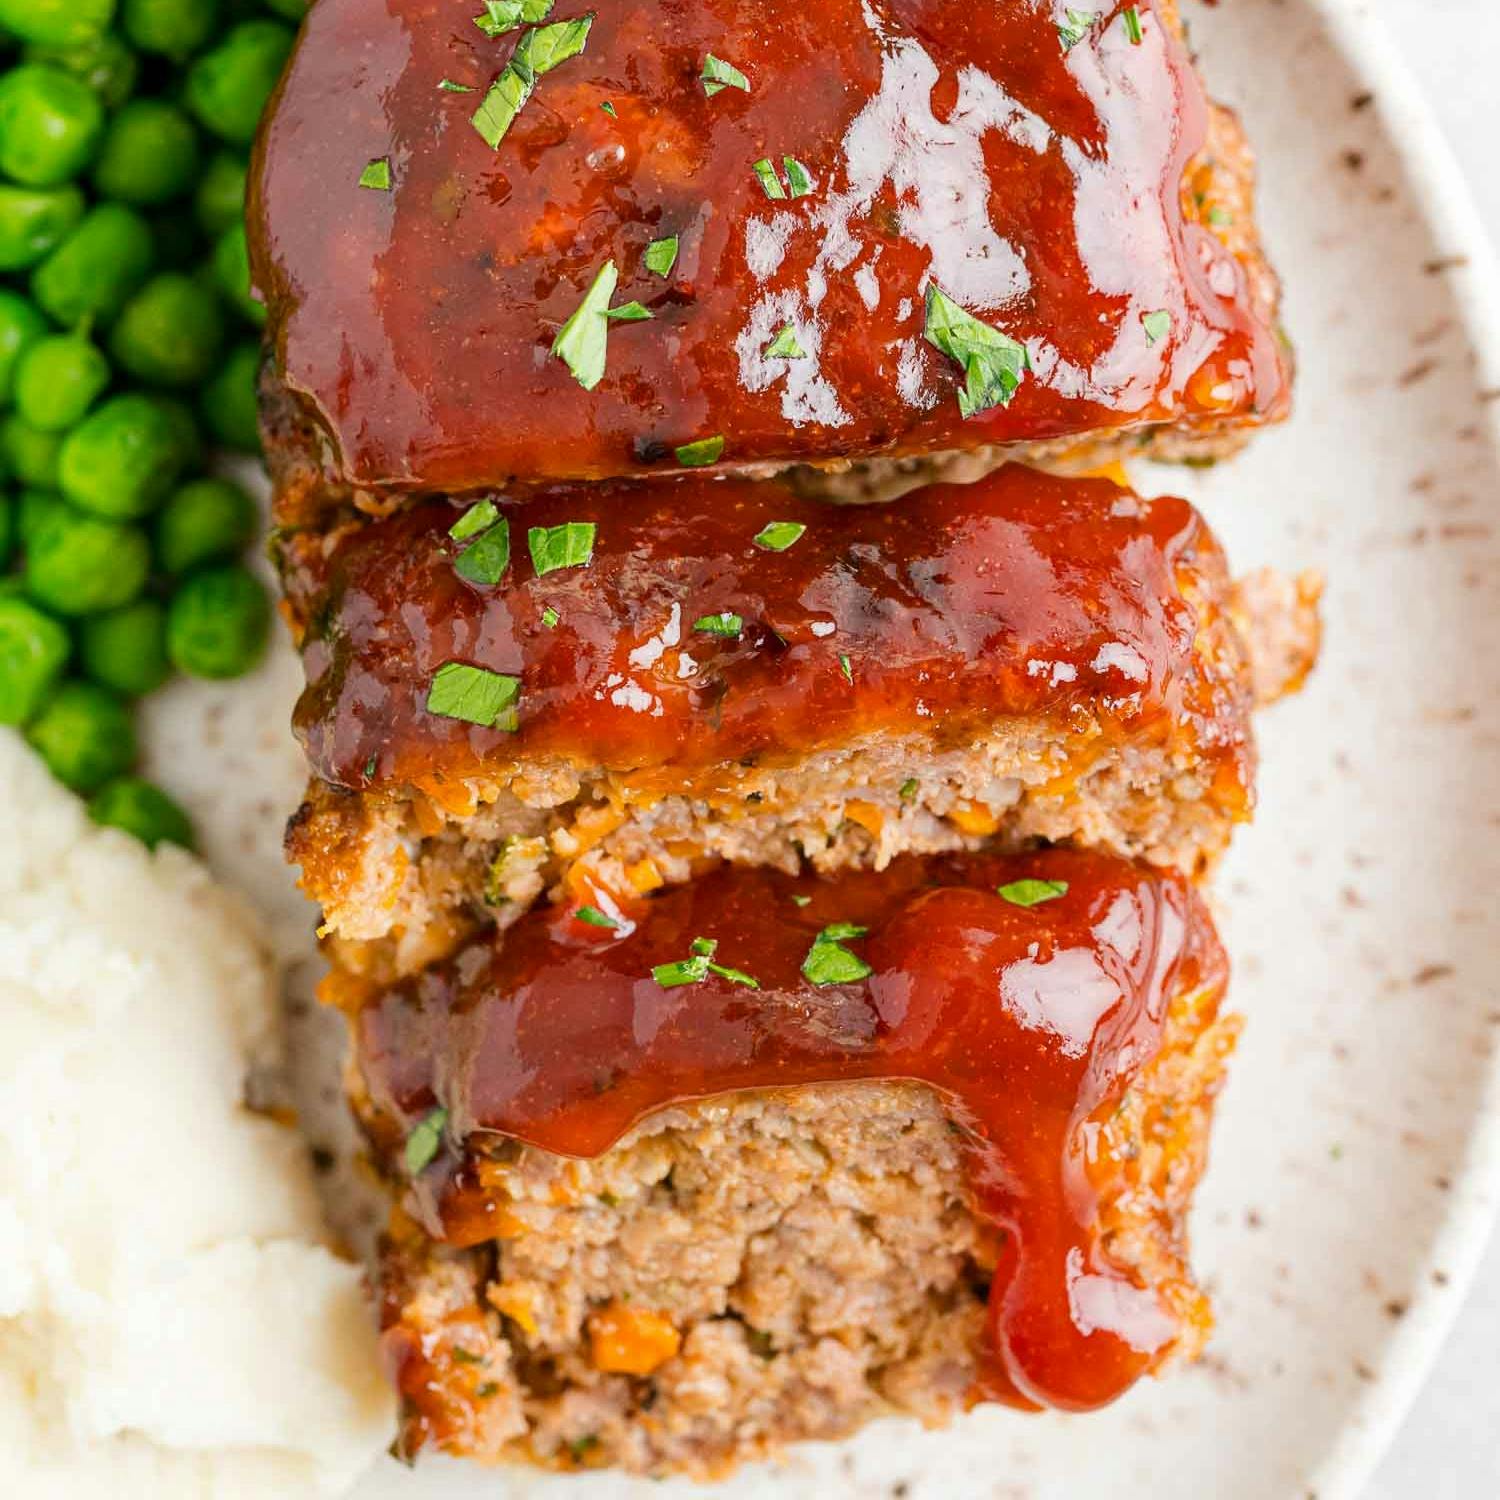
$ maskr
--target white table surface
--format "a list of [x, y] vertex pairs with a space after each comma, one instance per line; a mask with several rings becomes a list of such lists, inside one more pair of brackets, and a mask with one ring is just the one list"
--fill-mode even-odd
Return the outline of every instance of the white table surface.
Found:
[[[1493, 1238], [1479, 1277], [1437, 1366], [1367, 1492], [1366, 1500], [1491, 1500], [1500, 1495], [1500, 1238]], [[1372, 7], [1397, 33], [1404, 52], [1419, 78], [1461, 164], [1495, 241], [1500, 244], [1500, 0], [1372, 0]]]

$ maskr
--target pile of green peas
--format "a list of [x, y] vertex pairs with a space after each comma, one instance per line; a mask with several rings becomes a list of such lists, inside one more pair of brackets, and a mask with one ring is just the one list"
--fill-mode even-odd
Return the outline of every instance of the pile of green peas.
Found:
[[271, 612], [265, 590], [241, 560], [259, 530], [256, 504], [243, 488], [209, 468], [218, 452], [258, 452], [255, 386], [264, 309], [251, 298], [243, 214], [249, 145], [309, 0], [0, 0], [0, 485], [0, 723], [19, 727], [61, 782], [87, 798], [95, 820], [130, 831], [147, 844], [193, 842], [189, 818], [164, 791], [131, 773], [139, 756], [132, 706], [177, 672], [208, 679], [230, 679], [253, 668], [266, 646]]

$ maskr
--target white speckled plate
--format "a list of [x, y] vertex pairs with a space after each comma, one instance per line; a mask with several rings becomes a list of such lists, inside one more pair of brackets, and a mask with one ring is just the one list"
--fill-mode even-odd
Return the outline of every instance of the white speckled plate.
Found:
[[[1086, 1419], [979, 1412], [946, 1435], [888, 1423], [849, 1445], [812, 1449], [724, 1486], [723, 1495], [997, 1497], [1219, 1500], [1355, 1496], [1412, 1396], [1460, 1298], [1487, 1227], [1499, 1163], [1494, 1045], [1500, 1013], [1491, 990], [1500, 944], [1500, 324], [1480, 235], [1441, 143], [1420, 109], [1392, 47], [1358, 0], [1241, 0], [1191, 17], [1212, 89], [1242, 110], [1262, 160], [1264, 229], [1287, 284], [1286, 321], [1302, 352], [1298, 415], [1236, 462], [1205, 475], [1155, 469], [1136, 476], [1148, 488], [1188, 490], [1207, 507], [1239, 565], [1321, 566], [1329, 573], [1327, 655], [1306, 694], [1265, 718], [1261, 821], [1239, 840], [1220, 887], [1238, 977], [1233, 997], [1250, 1022], [1220, 1117], [1213, 1164], [1196, 1216], [1196, 1262], [1216, 1295], [1220, 1326], [1207, 1360]], [[300, 993], [312, 973], [311, 918], [278, 860], [279, 828], [302, 780], [286, 724], [298, 674], [285, 654], [248, 689], [179, 688], [155, 708], [152, 745], [160, 773], [193, 801], [218, 868], [250, 889], [278, 928]], [[359, 1500], [472, 1500], [480, 1495], [633, 1496], [702, 1493], [685, 1486], [484, 1474], [437, 1462], [410, 1473], [387, 1461], [360, 1487]]]

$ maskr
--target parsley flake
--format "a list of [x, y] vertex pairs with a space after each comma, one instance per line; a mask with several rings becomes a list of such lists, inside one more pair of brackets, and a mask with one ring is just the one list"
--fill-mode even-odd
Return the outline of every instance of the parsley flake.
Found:
[[764, 358], [780, 358], [790, 360], [803, 359], [807, 357], [806, 352], [800, 345], [792, 325], [786, 324], [764, 351]]
[[1066, 894], [1069, 887], [1068, 882], [1034, 878], [1024, 878], [996, 888], [998, 894], [1011, 905], [1027, 908], [1056, 899]]
[[527, 24], [540, 22], [550, 13], [556, 0], [482, 0], [485, 14], [474, 18], [474, 23], [486, 36], [493, 37]]
[[1122, 17], [1129, 41], [1136, 46], [1143, 42], [1143, 32], [1142, 23], [1138, 9], [1135, 5], [1129, 5], [1123, 12]]
[[568, 522], [554, 527], [531, 527], [528, 532], [528, 547], [537, 576], [568, 567], [585, 566], [591, 562], [596, 535], [596, 523]]
[[542, 610], [541, 618], [542, 624], [549, 629], [554, 629], [559, 622], [560, 617], [557, 610], [553, 606], [549, 605]]
[[746, 75], [731, 64], [709, 53], [706, 57], [700, 77], [706, 97], [712, 97], [726, 87], [732, 87], [748, 93], [750, 85]]
[[602, 266], [579, 306], [557, 332], [550, 351], [564, 362], [584, 389], [592, 391], [604, 374], [607, 350], [607, 311], [618, 280], [618, 272], [612, 259]]
[[583, 51], [594, 20], [593, 12], [578, 18], [555, 23], [525, 32], [517, 46], [517, 57], [525, 56], [526, 62], [536, 76], [540, 77]]
[[909, 802], [914, 799], [919, 789], [919, 783], [916, 777], [910, 777], [900, 787], [898, 795], [903, 802]]
[[768, 158], [763, 158], [752, 163], [752, 168], [767, 198], [774, 200], [784, 200], [787, 196], [773, 165]]
[[370, 160], [361, 172], [358, 181], [359, 187], [381, 191], [389, 191], [392, 184], [390, 163], [388, 157]]
[[638, 301], [633, 301], [606, 309], [605, 318], [614, 321], [638, 321], [649, 320], [654, 316], [651, 311]]
[[499, 513], [493, 501], [487, 498], [469, 507], [459, 519], [449, 529], [448, 533], [451, 538], [458, 541], [466, 540], [484, 531], [496, 523], [499, 518]]
[[1172, 316], [1168, 310], [1155, 310], [1140, 315], [1148, 346], [1153, 346], [1168, 334], [1172, 325]]
[[845, 653], [840, 653], [838, 658], [841, 672], [847, 681], [852, 685], [854, 679], [853, 676], [851, 662], [849, 655]]
[[448, 1118], [448, 1110], [440, 1106], [433, 1108], [412, 1130], [405, 1141], [404, 1160], [408, 1174], [414, 1177], [420, 1174], [436, 1157], [441, 1147], [443, 1134]]
[[718, 614], [703, 616], [693, 622], [692, 630], [731, 639], [739, 638], [743, 631], [744, 620], [740, 615], [728, 612], [723, 612]]
[[1097, 12], [1076, 9], [1069, 7], [1066, 12], [1066, 21], [1056, 24], [1064, 52], [1070, 50], [1084, 40], [1089, 30], [1097, 23], [1099, 16]]
[[803, 536], [807, 529], [806, 524], [788, 521], [773, 521], [764, 526], [752, 540], [755, 546], [768, 551], [779, 552], [787, 550]]
[[684, 467], [700, 467], [714, 464], [721, 456], [725, 446], [725, 437], [720, 434], [681, 445], [674, 450], [678, 463]]
[[460, 83], [444, 77], [437, 86], [440, 91], [455, 93], [470, 93], [476, 91], [473, 86]]
[[760, 989], [759, 981], [744, 972], [713, 962], [713, 956], [717, 949], [717, 941], [699, 937], [694, 939], [690, 946], [692, 956], [685, 960], [653, 967], [652, 978], [665, 989], [703, 982], [711, 974], [715, 974], [736, 984], [755, 989]]
[[606, 100], [600, 103], [600, 109], [610, 117], [617, 119], [618, 117], [616, 109], [612, 102]]
[[644, 264], [648, 270], [664, 278], [670, 275], [678, 255], [679, 245], [678, 235], [671, 236], [654, 240], [648, 244], [644, 253]]
[[588, 925], [613, 930], [617, 929], [620, 924], [616, 919], [609, 916], [593, 905], [582, 905], [574, 913], [576, 919]]
[[431, 682], [426, 703], [427, 711], [437, 716], [456, 719], [481, 726], [514, 730], [516, 726], [515, 708], [520, 692], [520, 679], [456, 661], [450, 661], [439, 667]]
[[509, 520], [502, 517], [481, 533], [454, 561], [454, 571], [461, 577], [476, 584], [491, 586], [499, 583], [510, 563], [511, 549]]
[[865, 936], [868, 931], [866, 927], [848, 923], [835, 923], [823, 928], [813, 942], [803, 963], [801, 973], [813, 984], [820, 987], [862, 980], [874, 972], [872, 966], [842, 945], [847, 941]]
[[522, 35], [510, 60], [487, 92], [472, 120], [475, 129], [492, 149], [496, 149], [535, 88], [538, 78], [583, 51], [594, 17], [590, 14], [583, 17], [526, 30]]
[[966, 312], [933, 281], [926, 290], [925, 340], [964, 368], [967, 383], [958, 392], [958, 403], [964, 419], [995, 406], [1008, 406], [1031, 363], [1026, 346]]
[[799, 907], [805, 907], [810, 904], [812, 898], [809, 895], [793, 893], [790, 897], [791, 901]]

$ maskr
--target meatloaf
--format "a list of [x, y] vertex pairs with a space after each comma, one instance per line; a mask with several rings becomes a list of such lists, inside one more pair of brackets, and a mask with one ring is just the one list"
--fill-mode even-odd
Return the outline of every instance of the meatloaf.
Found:
[[549, 5], [472, 7], [433, 0], [321, 0], [309, 19], [260, 141], [251, 202], [254, 277], [270, 308], [269, 430], [281, 521], [291, 525], [347, 501], [378, 509], [412, 492], [472, 493], [515, 483], [654, 475], [695, 467], [768, 469], [1011, 449], [1030, 455], [1138, 447], [1203, 456], [1288, 409], [1291, 360], [1275, 325], [1276, 288], [1255, 236], [1249, 153], [1231, 116], [1207, 104], [1170, 0], [1080, 10], [1041, 0], [975, 7], [946, 0], [838, 0], [772, 11], [758, 0], [606, 0], [587, 13]]
[[1211, 1319], [1187, 1265], [1183, 1217], [1202, 1166], [1209, 1115], [1236, 1024], [1219, 1013], [1226, 964], [1202, 900], [1181, 876], [1092, 852], [915, 856], [832, 879], [732, 868], [632, 904], [603, 928], [576, 907], [533, 910], [504, 937], [481, 936], [455, 958], [352, 1007], [354, 1097], [396, 1203], [380, 1272], [385, 1354], [404, 1401], [403, 1450], [430, 1448], [481, 1459], [708, 1474], [794, 1439], [840, 1436], [875, 1414], [904, 1411], [938, 1423], [978, 1401], [1087, 1410], [1201, 1344]]
[[[1223, 555], [1201, 517], [1180, 499], [1143, 499], [1107, 480], [1068, 480], [1012, 465], [970, 485], [931, 485], [890, 506], [835, 507], [798, 498], [776, 483], [707, 478], [555, 487], [520, 502], [431, 500], [381, 521], [283, 538], [282, 569], [308, 675], [295, 721], [316, 777], [287, 842], [346, 967], [366, 973], [405, 972], [447, 951], [476, 925], [511, 920], [549, 887], [581, 893], [602, 909], [726, 859], [785, 868], [886, 864], [896, 853], [1043, 839], [1093, 845], [1199, 874], [1252, 804], [1251, 677]], [[457, 702], [448, 688], [467, 682], [479, 696]]]

